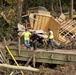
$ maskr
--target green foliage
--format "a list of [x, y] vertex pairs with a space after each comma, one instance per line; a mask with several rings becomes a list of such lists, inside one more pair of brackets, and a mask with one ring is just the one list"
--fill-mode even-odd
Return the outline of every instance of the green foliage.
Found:
[[7, 18], [8, 19], [10, 20], [12, 25], [14, 25], [14, 22], [15, 24], [17, 20], [16, 15], [17, 14], [14, 9], [9, 8], [11, 9], [8, 11]]
[[14, 29], [17, 28], [17, 25], [9, 24], [2, 18], [0, 18], [0, 39], [3, 39], [3, 37], [6, 37], [6, 39], [9, 39], [10, 37], [11, 34], [14, 38], [13, 34], [15, 34], [15, 33]]
[[6, 36], [7, 29], [6, 25], [8, 24], [6, 22], [1, 16], [0, 21], [0, 37], [2, 38]]
[[[10, 20], [10, 23], [8, 24], [7, 21], [4, 20], [4, 18], [0, 15], [0, 39], [2, 39], [4, 37], [8, 38], [8, 37], [11, 37], [9, 35], [11, 35], [14, 37], [13, 35], [15, 32], [14, 29], [17, 28], [16, 22], [17, 22], [17, 16], [16, 15], [17, 15], [16, 10], [15, 8], [11, 8], [11, 7], [5, 7], [5, 9], [2, 10], [4, 13], [7, 19], [7, 20]], [[4, 10], [4, 11], [3, 11]]]
[[9, 4], [16, 4], [18, 1], [19, 0], [4, 0]]
[[49, 8], [49, 2], [51, 1], [47, 0], [29, 0], [28, 3], [29, 8], [30, 7], [34, 7], [43, 6], [47, 8]]
[[[50, 12], [51, 5], [51, 1], [53, 1], [53, 6], [55, 11], [55, 7], [57, 11], [58, 8], [60, 12], [60, 7], [59, 0], [26, 0], [28, 4], [28, 7], [35, 7], [42, 6], [46, 7]], [[61, 4], [62, 8], [63, 11], [67, 11], [69, 8], [70, 0], [61, 0]], [[74, 0], [74, 7], [76, 10], [76, 0]]]

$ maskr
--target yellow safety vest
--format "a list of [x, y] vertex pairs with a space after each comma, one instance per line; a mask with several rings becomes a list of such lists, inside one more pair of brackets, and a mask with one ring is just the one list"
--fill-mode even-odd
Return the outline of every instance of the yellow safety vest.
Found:
[[22, 35], [24, 36], [24, 40], [29, 40], [29, 35], [30, 37], [31, 33], [27, 31], [28, 32], [23, 32]]
[[54, 37], [53, 32], [51, 30], [50, 33], [49, 39], [53, 39]]

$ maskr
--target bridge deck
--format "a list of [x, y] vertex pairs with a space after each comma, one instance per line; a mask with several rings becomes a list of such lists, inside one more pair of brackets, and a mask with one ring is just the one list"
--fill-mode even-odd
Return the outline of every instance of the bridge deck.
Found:
[[[20, 53], [20, 55], [18, 49], [15, 49], [15, 46], [14, 49], [10, 47], [9, 47], [12, 53], [16, 59], [16, 60], [27, 61], [31, 58], [30, 57], [34, 55], [35, 53], [35, 62], [43, 62], [41, 63], [45, 62], [43, 63], [57, 64], [65, 64], [72, 63], [76, 63], [76, 50], [62, 50], [58, 49], [52, 50], [47, 50], [49, 51], [42, 49], [38, 49], [35, 51], [29, 50], [25, 50], [25, 48], [21, 48]], [[11, 59], [10, 55], [9, 58], [10, 59]]]

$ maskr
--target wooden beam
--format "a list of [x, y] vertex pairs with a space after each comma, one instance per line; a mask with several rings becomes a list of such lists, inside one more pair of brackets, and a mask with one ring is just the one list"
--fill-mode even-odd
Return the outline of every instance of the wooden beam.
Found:
[[32, 60], [33, 56], [32, 55], [25, 65], [26, 66], [28, 66], [29, 62]]
[[12, 69], [21, 70], [26, 70], [30, 71], [39, 72], [39, 69], [34, 68], [30, 67], [22, 66], [17, 66], [6, 64], [0, 64], [0, 68], [1, 67]]
[[[38, 21], [35, 21], [34, 28], [36, 30], [38, 26]], [[37, 14], [36, 16], [36, 20], [39, 20], [39, 16]]]
[[21, 49], [21, 47], [20, 43], [21, 45], [20, 38], [19, 36], [18, 39], [18, 44], [19, 56], [20, 54], [21, 50], [20, 52]]

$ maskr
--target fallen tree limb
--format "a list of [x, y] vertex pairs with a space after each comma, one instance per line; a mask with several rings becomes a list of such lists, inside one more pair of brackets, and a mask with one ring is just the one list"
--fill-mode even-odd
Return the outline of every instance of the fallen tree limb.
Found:
[[39, 69], [34, 68], [30, 67], [22, 66], [17, 66], [6, 64], [0, 64], [0, 68], [1, 67], [12, 69], [21, 70], [26, 70], [30, 71], [39, 72]]
[[5, 14], [6, 13], [2, 12], [0, 13], [7, 22], [8, 23], [10, 24], [10, 20], [7, 19]]

